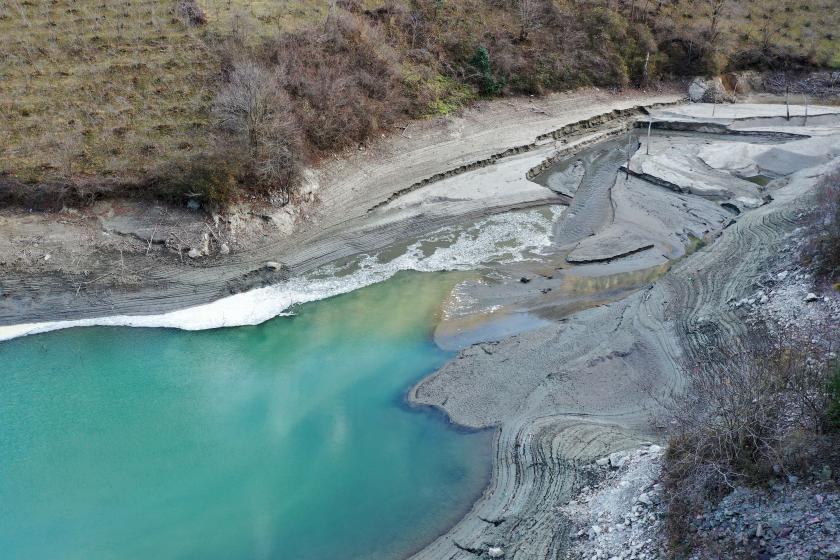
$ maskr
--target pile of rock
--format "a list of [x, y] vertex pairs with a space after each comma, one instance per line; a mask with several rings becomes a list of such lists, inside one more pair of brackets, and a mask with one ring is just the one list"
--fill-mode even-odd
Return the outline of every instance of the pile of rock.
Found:
[[[840, 496], [835, 483], [828, 481], [805, 485], [795, 482], [776, 484], [767, 491], [743, 487], [737, 488], [716, 507], [707, 509], [694, 523], [699, 537], [708, 544], [704, 547], [706, 551], [716, 550], [727, 557], [784, 560], [815, 558], [840, 558]], [[698, 560], [707, 557], [699, 550], [692, 558]]]
[[660, 446], [648, 444], [635, 451], [613, 453], [595, 461], [591, 468], [601, 481], [595, 485], [584, 487], [578, 496], [561, 510], [574, 521], [573, 532], [575, 536], [569, 557], [590, 560], [652, 560], [666, 557], [662, 535], [662, 520], [664, 513], [660, 475], [663, 450]]
[[785, 335], [789, 333], [806, 333], [826, 340], [812, 340], [813, 344], [832, 350], [837, 341], [831, 339], [836, 334], [827, 326], [840, 324], [840, 293], [830, 290], [820, 291], [815, 285], [816, 281], [809, 270], [801, 265], [797, 256], [801, 251], [801, 245], [806, 241], [802, 236], [802, 231], [797, 231], [781, 249], [777, 265], [763, 274], [756, 282], [756, 291], [746, 297], [729, 300], [729, 306], [745, 314], [745, 319], [748, 323], [763, 324], [778, 335]]

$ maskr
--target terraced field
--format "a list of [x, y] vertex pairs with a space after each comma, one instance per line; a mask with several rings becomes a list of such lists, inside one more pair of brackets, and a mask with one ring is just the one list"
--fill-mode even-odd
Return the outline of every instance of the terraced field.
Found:
[[12, 0], [0, 4], [0, 35], [3, 39], [0, 67], [0, 120], [3, 140], [0, 144], [0, 168], [25, 181], [88, 176], [131, 178], [145, 175], [163, 160], [200, 151], [208, 141], [208, 109], [219, 64], [216, 55], [195, 29], [187, 26], [177, 15], [175, 3], [152, 0], [58, 0], [51, 2]]

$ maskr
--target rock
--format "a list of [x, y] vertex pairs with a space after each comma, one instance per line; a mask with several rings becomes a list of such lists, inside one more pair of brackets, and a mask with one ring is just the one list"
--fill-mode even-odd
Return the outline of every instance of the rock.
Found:
[[202, 242], [201, 251], [202, 255], [209, 255], [210, 251], [210, 241], [209, 234], [204, 233], [202, 237]]
[[755, 533], [756, 538], [762, 538], [764, 535], [764, 529], [761, 523], [756, 524]]
[[530, 282], [531, 281], [530, 279], [525, 277], [521, 277], [519, 280], [520, 283], [526, 284]]
[[621, 468], [625, 463], [627, 459], [625, 454], [620, 452], [616, 452], [609, 455], [609, 462], [611, 467], [615, 469]]
[[762, 295], [759, 301], [761, 304], [765, 304], [769, 301], [769, 297], [766, 295]]
[[688, 93], [690, 101], [695, 102], [700, 102], [702, 99], [707, 87], [704, 79], [700, 78], [695, 78], [690, 84], [688, 88]]
[[201, 251], [199, 249], [195, 248], [191, 248], [188, 253], [188, 257], [193, 259], [197, 259], [202, 257], [203, 255]]
[[641, 493], [637, 499], [637, 502], [643, 504], [647, 506], [651, 506], [653, 502], [652, 501], [650, 497], [647, 493]]
[[607, 466], [609, 463], [609, 458], [607, 457], [602, 457], [604, 458], [600, 458], [595, 461], [596, 465], [603, 467]]
[[264, 263], [264, 268], [275, 271], [280, 270], [284, 267], [281, 263], [274, 261], [268, 261]]
[[219, 253], [222, 255], [226, 255], [230, 253], [230, 249], [228, 244], [226, 243], [222, 243], [220, 247]]
[[789, 273], [789, 271], [783, 271], [777, 274], [777, 279], [780, 280], [785, 280]]
[[719, 77], [708, 79], [697, 76], [690, 84], [688, 90], [689, 99], [693, 102], [718, 103], [731, 100], [727, 93], [720, 78]]
[[658, 453], [662, 450], [661, 446], [655, 444], [653, 445], [652, 445], [648, 448], [649, 452], [654, 453]]
[[504, 556], [504, 552], [502, 548], [500, 547], [489, 547], [487, 553], [490, 558], [501, 558]]
[[782, 527], [779, 533], [779, 537], [785, 538], [789, 536], [793, 530], [789, 527]]
[[805, 300], [806, 302], [810, 302], [818, 300], [818, 296], [812, 292], [810, 292], [806, 295]]

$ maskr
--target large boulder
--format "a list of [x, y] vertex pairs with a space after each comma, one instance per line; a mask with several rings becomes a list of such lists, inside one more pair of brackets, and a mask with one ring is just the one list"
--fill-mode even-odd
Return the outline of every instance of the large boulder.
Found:
[[730, 101], [732, 97], [728, 94], [720, 77], [710, 78], [696, 77], [690, 84], [688, 88], [689, 99], [693, 102], [716, 103]]

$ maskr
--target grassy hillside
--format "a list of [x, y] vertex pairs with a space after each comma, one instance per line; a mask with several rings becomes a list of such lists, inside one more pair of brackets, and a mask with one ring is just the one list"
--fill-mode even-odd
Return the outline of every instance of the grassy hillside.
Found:
[[833, 0], [689, 0], [675, 0], [667, 2], [659, 2], [649, 10], [661, 40], [673, 37], [699, 36], [709, 33], [717, 10], [714, 41], [718, 49], [717, 67], [724, 69], [728, 66], [750, 66], [749, 62], [755, 62], [755, 55], [762, 50], [775, 50], [806, 59], [817, 66], [840, 68], [840, 4]]
[[182, 203], [186, 192], [203, 196], [206, 202], [221, 203], [247, 192], [282, 202], [289, 199], [303, 162], [357, 144], [407, 119], [447, 113], [480, 97], [520, 93], [535, 94], [587, 85], [623, 87], [677, 74], [714, 73], [736, 67], [778, 67], [782, 64], [840, 67], [840, 8], [834, 0], [447, 0], [52, 0], [9, 0], [0, 5], [0, 133], [0, 171], [18, 185], [52, 181], [74, 184], [107, 180], [134, 185], [133, 192], [146, 192]]
[[11, 0], [0, 3], [0, 51], [0, 128], [0, 168], [28, 181], [62, 177], [109, 176], [132, 179], [144, 176], [162, 161], [176, 154], [190, 155], [205, 149], [208, 143], [208, 113], [220, 59], [196, 30], [186, 26], [176, 14], [175, 3], [152, 0], [73, 0], [37, 1]]

